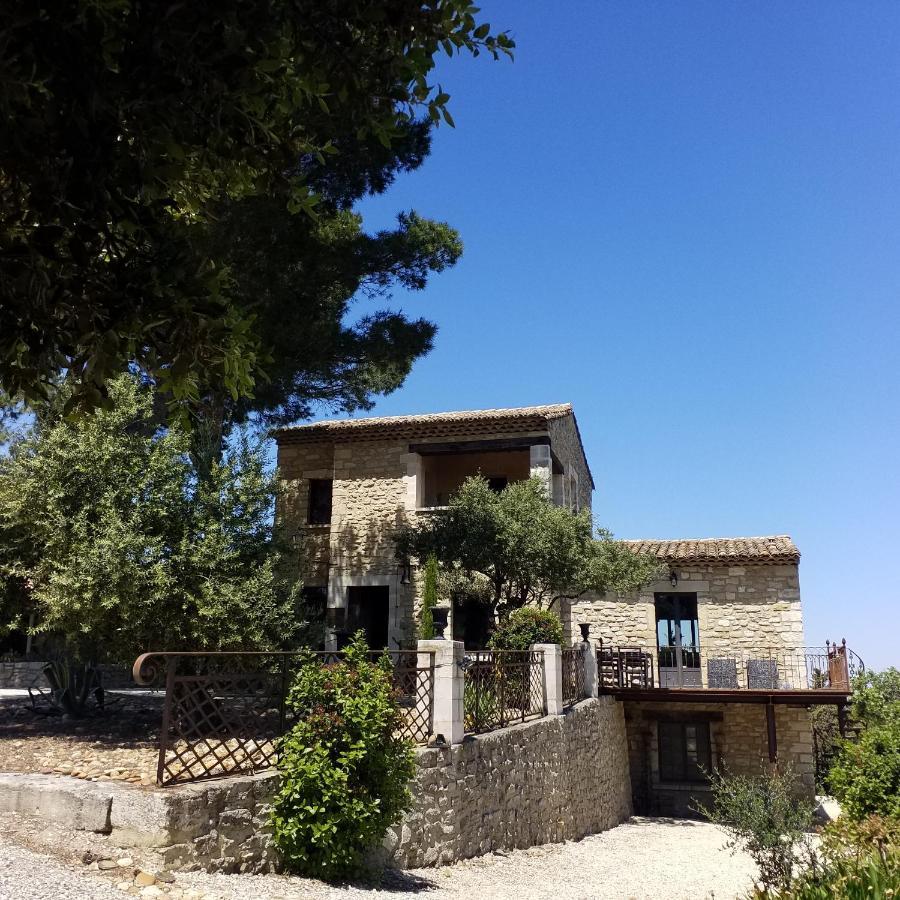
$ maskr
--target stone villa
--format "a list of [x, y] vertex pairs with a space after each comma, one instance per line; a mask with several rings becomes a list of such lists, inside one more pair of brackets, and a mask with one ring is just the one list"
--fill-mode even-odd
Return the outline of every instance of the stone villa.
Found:
[[[569, 644], [580, 639], [578, 625], [589, 624], [591, 641], [597, 641], [600, 690], [617, 698], [623, 707], [634, 808], [640, 812], [683, 813], [703, 786], [705, 769], [724, 762], [732, 771], [754, 771], [767, 760], [788, 760], [813, 790], [813, 741], [808, 712], [809, 704], [846, 702], [846, 694], [818, 690], [828, 677], [832, 688], [847, 681], [848, 661], [846, 648], [808, 650], [805, 639], [798, 578], [799, 551], [788, 536], [628, 542], [638, 552], [653, 554], [665, 576], [632, 595], [585, 596], [561, 611]], [[334, 647], [357, 628], [364, 628], [372, 645], [394, 649], [414, 647], [420, 579], [414, 565], [396, 559], [391, 537], [398, 525], [417, 516], [438, 515], [465, 477], [479, 472], [498, 490], [510, 482], [535, 476], [544, 481], [553, 502], [578, 510], [590, 508], [594, 483], [570, 404], [522, 408], [329, 421], [281, 429], [276, 434], [282, 487], [277, 518], [289, 533], [298, 535], [298, 557], [303, 559], [305, 591], [327, 609], [328, 645]], [[472, 610], [456, 607], [451, 614], [452, 637], [468, 642], [479, 627]]]

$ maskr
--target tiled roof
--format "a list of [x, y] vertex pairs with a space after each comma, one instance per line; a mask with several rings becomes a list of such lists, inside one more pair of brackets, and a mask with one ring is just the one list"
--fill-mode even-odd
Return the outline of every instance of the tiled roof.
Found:
[[287, 427], [274, 431], [273, 436], [281, 443], [302, 443], [326, 440], [368, 440], [390, 437], [394, 438], [453, 437], [501, 430], [505, 432], [526, 432], [545, 429], [548, 421], [571, 415], [573, 411], [570, 403], [518, 408], [460, 411], [430, 414], [331, 420]]
[[648, 554], [670, 564], [685, 563], [708, 564], [774, 564], [797, 563], [800, 558], [800, 551], [787, 534], [773, 536], [668, 540], [630, 540], [622, 542], [635, 552]]

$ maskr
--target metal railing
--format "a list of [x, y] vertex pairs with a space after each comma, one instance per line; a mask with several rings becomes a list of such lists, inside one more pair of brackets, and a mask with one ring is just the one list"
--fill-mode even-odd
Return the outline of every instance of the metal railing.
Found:
[[790, 650], [763, 647], [734, 649], [718, 647], [662, 647], [650, 649], [639, 646], [611, 646], [602, 644], [596, 651], [600, 690], [669, 688], [779, 691], [831, 690], [849, 693], [853, 677], [865, 668], [858, 656], [846, 647], [846, 643]]
[[464, 659], [464, 721], [466, 733], [483, 733], [546, 715], [546, 705], [543, 651], [470, 651]]
[[562, 678], [562, 697], [564, 706], [571, 706], [586, 697], [586, 682], [585, 653], [590, 651], [580, 646], [568, 648], [563, 648], [561, 654]]
[[[133, 678], [139, 684], [165, 690], [159, 741], [157, 784], [164, 785], [260, 771], [276, 765], [280, 737], [289, 729], [295, 716], [286, 701], [293, 678], [310, 654], [287, 652], [160, 652], [143, 654], [134, 663]], [[418, 744], [426, 743], [433, 730], [434, 653], [418, 651], [391, 651], [392, 677], [403, 719], [400, 734]], [[314, 661], [322, 666], [334, 663], [343, 656], [338, 652], [313, 653]], [[379, 652], [372, 652], [373, 659], [383, 655]]]

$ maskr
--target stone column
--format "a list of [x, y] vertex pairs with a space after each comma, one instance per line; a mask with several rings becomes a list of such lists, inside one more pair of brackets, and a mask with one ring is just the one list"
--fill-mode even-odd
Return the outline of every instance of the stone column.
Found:
[[536, 651], [542, 651], [544, 658], [544, 686], [546, 701], [546, 715], [558, 715], [563, 713], [562, 668], [562, 656], [560, 646], [555, 644], [536, 644], [531, 648]]
[[464, 737], [464, 709], [463, 705], [464, 683], [464, 675], [461, 667], [464, 651], [463, 641], [435, 640], [419, 640], [418, 645], [418, 652], [434, 652], [435, 671], [434, 676], [433, 726], [432, 730], [435, 736], [441, 735], [447, 744], [460, 744]]
[[584, 655], [585, 687], [585, 693], [588, 698], [595, 698], [599, 696], [599, 683], [596, 652], [592, 644], [587, 641], [583, 641], [578, 645]]

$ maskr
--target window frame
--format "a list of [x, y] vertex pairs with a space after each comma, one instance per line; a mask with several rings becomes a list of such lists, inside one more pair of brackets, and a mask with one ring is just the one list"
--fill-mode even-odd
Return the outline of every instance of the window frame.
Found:
[[[333, 508], [333, 478], [310, 478], [308, 489], [307, 518], [307, 524], [314, 526], [326, 526], [331, 524]], [[317, 498], [317, 491], [323, 489], [326, 484], [328, 485], [327, 500], [327, 507], [321, 498]]]
[[[712, 735], [709, 721], [692, 719], [683, 720], [658, 720], [657, 725], [657, 771], [659, 783], [663, 785], [694, 784], [707, 784], [709, 779], [702, 769], [712, 770]], [[665, 751], [671, 759], [664, 763], [664, 746], [671, 738], [673, 729], [677, 729], [679, 745], [675, 748], [667, 747]], [[688, 729], [694, 729], [695, 760], [691, 762], [688, 746]], [[674, 756], [679, 757], [679, 770], [674, 777], [668, 777], [672, 767], [668, 764]], [[664, 739], [664, 732], [668, 732], [668, 736]], [[673, 749], [679, 751], [673, 754]]]

